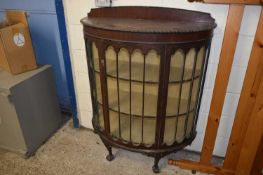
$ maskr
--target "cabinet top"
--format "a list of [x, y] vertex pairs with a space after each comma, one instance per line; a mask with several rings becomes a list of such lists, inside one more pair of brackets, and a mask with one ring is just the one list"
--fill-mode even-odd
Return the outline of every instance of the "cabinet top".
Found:
[[97, 8], [91, 10], [87, 17], [83, 18], [81, 21], [84, 26], [100, 29], [116, 31], [134, 32], [145, 33], [187, 33], [213, 30], [216, 26], [215, 20], [211, 16], [210, 14], [201, 12], [179, 9], [170, 8], [154, 7], [134, 7], [128, 6], [126, 7], [115, 7]]
[[37, 69], [22, 73], [21, 74], [13, 75], [7, 72], [0, 68], [0, 94], [1, 92], [1, 91], [5, 91], [10, 89], [15, 86], [33, 77], [38, 74], [39, 74], [44, 71], [51, 68], [51, 66], [49, 65], [43, 65], [45, 66], [41, 66]]

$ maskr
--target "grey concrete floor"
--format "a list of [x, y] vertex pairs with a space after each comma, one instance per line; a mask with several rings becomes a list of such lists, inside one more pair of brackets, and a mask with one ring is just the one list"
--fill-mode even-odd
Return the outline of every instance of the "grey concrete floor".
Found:
[[[35, 155], [27, 159], [25, 159], [20, 155], [2, 150], [0, 150], [0, 175], [151, 175], [153, 174], [151, 169], [153, 164], [153, 158], [142, 155], [137, 153], [133, 153], [115, 148], [112, 152], [117, 156], [112, 162], [108, 162], [105, 158], [107, 152], [99, 137], [91, 131], [84, 129], [74, 129], [72, 126], [72, 121], [69, 121], [43, 145], [38, 150]], [[172, 154], [162, 159], [159, 164], [161, 168], [161, 175], [188, 175], [193, 174], [189, 171], [180, 169], [174, 166], [167, 165], [168, 158], [186, 157], [197, 160], [198, 156], [191, 153], [181, 152], [176, 154]]]

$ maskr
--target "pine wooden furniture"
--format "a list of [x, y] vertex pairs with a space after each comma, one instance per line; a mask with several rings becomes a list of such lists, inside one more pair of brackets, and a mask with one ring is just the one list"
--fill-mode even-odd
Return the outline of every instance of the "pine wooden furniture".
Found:
[[158, 162], [163, 156], [176, 151], [190, 144], [196, 136], [196, 125], [203, 88], [213, 30], [216, 25], [214, 19], [208, 14], [199, 12], [177, 9], [150, 7], [114, 7], [106, 8], [92, 9], [88, 16], [80, 21], [84, 26], [84, 34], [86, 45], [88, 66], [93, 108], [93, 125], [109, 152], [107, 159], [111, 161], [114, 157], [112, 153], [112, 147], [116, 147], [153, 156], [155, 160], [153, 168], [153, 172], [159, 172]]
[[215, 0], [204, 0], [205, 3], [224, 3], [231, 4], [229, 10], [224, 38], [216, 80], [209, 116], [207, 127], [200, 160], [199, 162], [195, 162], [186, 160], [181, 160], [177, 161], [171, 160], [168, 163], [176, 165], [182, 168], [209, 173], [216, 174], [255, 175], [259, 175], [262, 173], [263, 165], [262, 161], [263, 145], [262, 141], [263, 127], [263, 114], [262, 110], [263, 104], [263, 50], [263, 14], [262, 10], [251, 54], [237, 111], [223, 166], [219, 168], [211, 163], [212, 154], [214, 147], [225, 95], [230, 73], [237, 41], [239, 30], [243, 15], [244, 8], [244, 4], [262, 4], [262, 1], [254, 0], [225, 0], [221, 1]]

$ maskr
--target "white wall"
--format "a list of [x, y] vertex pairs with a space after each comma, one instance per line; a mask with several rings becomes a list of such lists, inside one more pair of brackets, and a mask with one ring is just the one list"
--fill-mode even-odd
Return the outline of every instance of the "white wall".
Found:
[[[180, 8], [209, 12], [216, 20], [218, 26], [215, 30], [211, 49], [210, 58], [204, 91], [204, 95], [202, 101], [197, 129], [198, 134], [192, 145], [186, 148], [197, 151], [201, 150], [210, 105], [219, 58], [227, 16], [229, 5], [217, 5], [194, 3], [188, 3], [187, 0], [113, 0], [113, 6], [133, 5], [134, 6], [156, 6]], [[215, 155], [224, 156], [226, 151], [227, 145], [231, 130], [245, 74], [257, 25], [260, 13], [260, 7], [254, 6], [246, 6], [239, 37], [233, 65], [224, 106], [218, 135], [214, 152]], [[89, 92], [89, 84], [83, 36], [82, 30], [82, 26], [80, 23], [80, 19], [86, 16], [90, 9], [95, 7], [94, 0], [64, 0], [65, 11], [67, 26], [70, 49], [71, 56], [71, 60], [73, 64], [73, 70], [77, 101], [80, 123], [83, 127], [91, 128], [92, 110]]]

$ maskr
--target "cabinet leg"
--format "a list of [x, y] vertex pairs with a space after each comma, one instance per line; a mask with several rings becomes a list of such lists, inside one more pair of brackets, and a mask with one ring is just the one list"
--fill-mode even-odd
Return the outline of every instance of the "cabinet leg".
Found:
[[106, 146], [107, 149], [109, 153], [106, 157], [106, 158], [108, 161], [112, 161], [115, 157], [112, 153], [112, 147], [110, 146]]
[[93, 131], [94, 134], [98, 134], [98, 132], [95, 128]]
[[108, 144], [107, 145], [107, 141], [106, 143], [103, 139], [101, 139], [103, 143], [107, 149], [109, 153], [106, 157], [106, 158], [108, 161], [112, 161], [115, 157], [112, 153], [112, 146]]
[[158, 164], [160, 159], [161, 159], [161, 156], [160, 155], [156, 155], [154, 158], [154, 164], [152, 168], [152, 169], [154, 173], [159, 173], [160, 171]]

